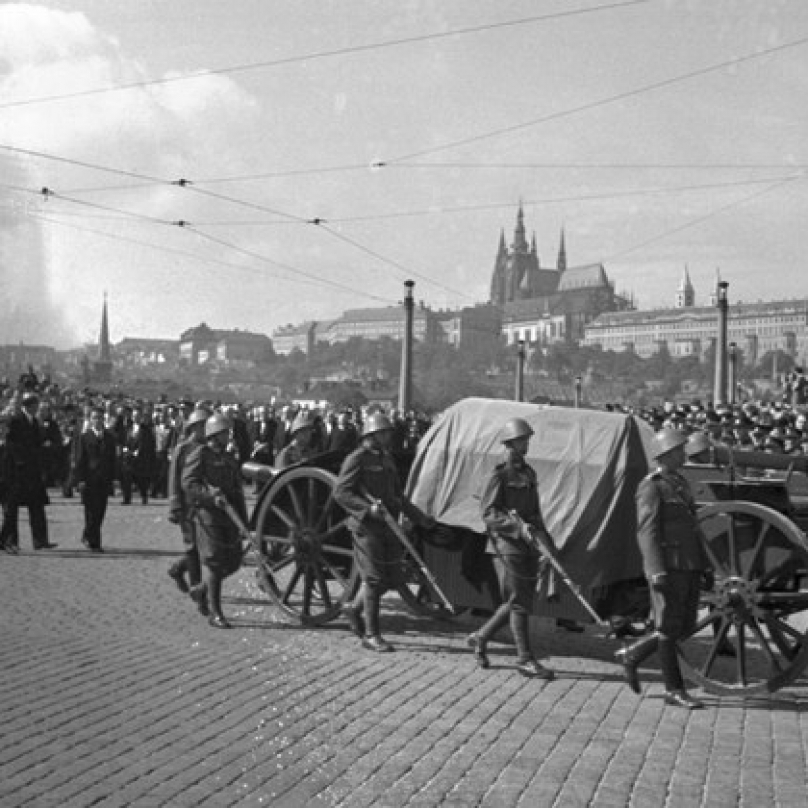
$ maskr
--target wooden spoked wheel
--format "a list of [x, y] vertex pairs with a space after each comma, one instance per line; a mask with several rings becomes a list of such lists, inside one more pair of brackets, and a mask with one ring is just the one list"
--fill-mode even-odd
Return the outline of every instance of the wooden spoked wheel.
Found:
[[715, 571], [715, 584], [712, 590], [701, 592], [701, 608], [697, 624], [691, 635], [679, 643], [685, 676], [715, 694], [748, 696], [772, 692], [796, 680], [808, 663], [808, 541], [796, 525], [777, 511], [755, 503], [731, 501], [708, 505], [699, 511], [699, 521], [705, 535], [705, 547]]
[[272, 483], [260, 501], [255, 522], [256, 541], [259, 547], [257, 562], [259, 585], [287, 617], [302, 625], [322, 625], [337, 617], [344, 603], [352, 597], [357, 588], [358, 576], [353, 558], [352, 543], [345, 513], [332, 497], [337, 477], [327, 471], [314, 467], [300, 467], [284, 472]]

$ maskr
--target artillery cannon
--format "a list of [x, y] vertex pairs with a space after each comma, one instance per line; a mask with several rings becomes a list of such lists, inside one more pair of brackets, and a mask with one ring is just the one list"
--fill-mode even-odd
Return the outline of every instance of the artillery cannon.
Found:
[[[534, 604], [535, 615], [595, 622], [576, 596], [582, 593], [602, 620], [647, 610], [648, 594], [636, 539], [635, 489], [649, 468], [650, 426], [631, 415], [470, 398], [451, 407], [421, 440], [407, 484], [407, 493], [420, 508], [451, 528], [439, 537], [413, 536], [420, 562], [409, 556], [408, 583], [400, 595], [414, 611], [444, 617], [469, 609], [492, 609], [497, 602], [496, 582], [479, 513], [478, 488], [502, 455], [498, 429], [512, 416], [525, 418], [535, 431], [528, 459], [538, 471], [544, 516], [558, 549], [557, 556], [575, 585], [575, 592], [548, 569]], [[733, 452], [718, 446], [712, 464], [685, 468], [698, 500], [706, 550], [715, 568], [715, 587], [701, 593], [700, 619], [693, 633], [679, 644], [686, 676], [712, 693], [748, 696], [772, 691], [798, 680], [808, 662], [808, 509], [795, 488], [808, 472], [808, 460], [754, 452]], [[327, 454], [279, 472], [262, 467], [246, 470], [262, 485], [249, 525], [258, 586], [288, 619], [305, 626], [321, 626], [335, 619], [359, 586], [346, 515], [332, 498], [342, 455]], [[443, 607], [443, 596], [454, 605], [452, 611]], [[424, 576], [419, 562], [426, 563], [430, 576]], [[439, 583], [440, 597], [429, 579]]]

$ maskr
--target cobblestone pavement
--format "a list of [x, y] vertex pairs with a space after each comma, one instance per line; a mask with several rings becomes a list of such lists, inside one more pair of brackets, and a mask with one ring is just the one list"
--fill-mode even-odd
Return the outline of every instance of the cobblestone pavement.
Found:
[[249, 584], [249, 569], [227, 583], [225, 610], [237, 626], [231, 632], [211, 629], [165, 573], [181, 547], [177, 528], [167, 523], [164, 503], [124, 507], [111, 502], [104, 533], [106, 554], [92, 555], [80, 546], [80, 503], [56, 496], [48, 511], [53, 551], [33, 553], [24, 516], [20, 528], [23, 552], [17, 557], [0, 554], [3, 613], [0, 690], [0, 806], [320, 806], [333, 808], [466, 807], [629, 806], [636, 808], [723, 806], [801, 808], [808, 803], [808, 681], [767, 698], [743, 701], [707, 696], [708, 710], [691, 713], [665, 707], [657, 669], [644, 669], [644, 698], [631, 694], [612, 659], [614, 644], [589, 630], [581, 636], [542, 626], [537, 636], [559, 678], [551, 683], [528, 681], [514, 674], [512, 647], [495, 645], [492, 670], [478, 671], [464, 642], [471, 621], [439, 622], [410, 614], [393, 595], [384, 599], [384, 634], [398, 646], [395, 654], [377, 655], [362, 650], [341, 619], [319, 630], [287, 625]]

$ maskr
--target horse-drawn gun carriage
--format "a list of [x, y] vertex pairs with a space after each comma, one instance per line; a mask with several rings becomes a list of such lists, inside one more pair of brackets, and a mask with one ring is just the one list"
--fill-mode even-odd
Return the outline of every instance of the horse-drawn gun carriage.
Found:
[[[409, 583], [400, 594], [411, 608], [446, 617], [469, 609], [488, 610], [496, 606], [498, 594], [480, 513], [479, 488], [495, 464], [501, 461], [500, 428], [511, 417], [525, 418], [535, 431], [528, 458], [538, 473], [543, 514], [557, 547], [556, 558], [573, 582], [570, 588], [548, 564], [535, 599], [535, 615], [601, 623], [645, 617], [648, 595], [636, 538], [635, 490], [649, 468], [650, 426], [630, 415], [470, 398], [449, 408], [421, 439], [406, 488], [412, 502], [439, 521], [440, 528], [432, 534], [405, 529]], [[713, 693], [748, 695], [773, 691], [798, 679], [808, 661], [808, 547], [804, 531], [808, 518], [788, 487], [808, 466], [802, 457], [789, 464], [771, 455], [718, 452], [713, 464], [685, 469], [703, 506], [698, 513], [706, 548], [715, 572], [715, 587], [701, 593], [701, 612], [695, 631], [679, 644], [686, 676]], [[286, 617], [308, 627], [332, 622], [359, 586], [346, 516], [332, 497], [342, 457], [324, 454], [308, 462], [279, 472], [253, 466], [249, 475], [263, 481], [249, 527], [257, 577], [261, 589]]]

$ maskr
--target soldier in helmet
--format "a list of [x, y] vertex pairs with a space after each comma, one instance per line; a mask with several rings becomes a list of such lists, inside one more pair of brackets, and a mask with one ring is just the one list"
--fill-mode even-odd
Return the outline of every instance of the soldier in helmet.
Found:
[[314, 430], [314, 419], [310, 411], [303, 410], [297, 415], [290, 428], [290, 442], [281, 450], [276, 459], [276, 466], [279, 470], [304, 461], [312, 456], [312, 438]]
[[183, 557], [169, 568], [168, 573], [183, 594], [192, 592], [202, 614], [208, 614], [207, 602], [196, 589], [201, 583], [201, 568], [195, 537], [195, 527], [190, 507], [181, 485], [182, 474], [188, 456], [193, 449], [204, 444], [205, 423], [211, 414], [210, 410], [201, 407], [193, 410], [183, 423], [184, 437], [175, 447], [171, 456], [168, 477], [168, 489], [169, 521], [180, 526], [185, 550]]
[[676, 642], [691, 633], [696, 621], [702, 580], [708, 581], [712, 574], [697, 519], [694, 500], [687, 481], [679, 472], [685, 461], [686, 436], [674, 430], [662, 430], [654, 436], [652, 454], [658, 467], [641, 481], [637, 493], [638, 541], [643, 560], [645, 574], [650, 586], [655, 629], [652, 634], [617, 652], [615, 657], [624, 667], [627, 680], [633, 692], [641, 693], [637, 669], [640, 663], [654, 652], [658, 652], [666, 691], [664, 700], [668, 705], [690, 709], [703, 708], [703, 703], [689, 695], [685, 689], [677, 655]]
[[481, 503], [482, 517], [488, 531], [487, 553], [493, 556], [502, 602], [489, 620], [477, 631], [467, 638], [468, 645], [473, 648], [478, 665], [487, 669], [490, 665], [486, 646], [499, 629], [510, 623], [517, 650], [517, 670], [524, 676], [551, 681], [555, 674], [536, 660], [531, 649], [528, 629], [538, 578], [540, 554], [531, 537], [532, 531], [541, 531], [549, 539], [541, 512], [536, 472], [525, 460], [529, 444], [534, 431], [523, 418], [513, 418], [505, 424], [500, 439], [506, 450], [506, 460], [494, 468], [484, 488]]
[[360, 446], [345, 458], [334, 491], [334, 498], [349, 515], [354, 544], [354, 555], [363, 585], [354, 603], [347, 606], [344, 611], [355, 633], [360, 636], [364, 647], [375, 652], [388, 652], [395, 649], [380, 636], [380, 601], [383, 594], [403, 582], [402, 575], [403, 550], [400, 543], [384, 520], [385, 510], [395, 519], [403, 512], [411, 521], [431, 530], [436, 523], [408, 500], [403, 493], [395, 463], [390, 452], [390, 446], [393, 435], [393, 424], [383, 413], [373, 413], [364, 424]]
[[193, 509], [196, 528], [196, 541], [204, 575], [204, 584], [198, 588], [198, 602], [207, 597], [210, 625], [222, 629], [232, 627], [221, 612], [221, 593], [223, 580], [237, 571], [241, 565], [242, 547], [238, 529], [224, 509], [229, 503], [245, 523], [248, 519], [238, 463], [227, 451], [232, 425], [230, 419], [220, 413], [214, 413], [205, 423], [205, 443], [193, 449], [187, 459], [181, 475], [182, 489]]

